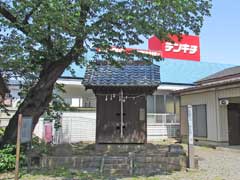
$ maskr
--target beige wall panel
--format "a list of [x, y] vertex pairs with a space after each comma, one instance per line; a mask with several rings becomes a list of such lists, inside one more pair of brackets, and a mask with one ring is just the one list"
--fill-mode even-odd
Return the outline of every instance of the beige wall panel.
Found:
[[219, 119], [220, 129], [219, 133], [220, 137], [219, 136], [220, 141], [228, 141], [228, 125], [227, 110], [227, 106], [219, 105]]
[[180, 121], [181, 121], [180, 124], [180, 131], [182, 136], [187, 136], [188, 134], [188, 126], [187, 117], [187, 113], [185, 111], [187, 110], [185, 109], [182, 107], [181, 106]]
[[236, 87], [238, 88], [227, 89], [216, 91], [218, 92], [218, 96], [219, 98], [234, 97], [239, 97], [240, 95], [240, 87]]
[[195, 105], [206, 104], [207, 106], [207, 139], [213, 141], [218, 141], [217, 130], [217, 115], [216, 110], [217, 112], [215, 97], [215, 93], [213, 92], [205, 92], [203, 93], [193, 94], [185, 95], [181, 96], [181, 106], [188, 105]]
[[217, 97], [216, 102], [217, 100], [219, 110], [217, 111], [219, 112], [218, 116], [217, 120], [218, 118], [219, 127], [218, 131], [219, 135], [219, 140], [222, 141], [228, 141], [228, 121], [227, 106], [225, 106], [219, 105], [219, 99], [224, 98], [228, 98], [231, 103], [239, 103], [240, 91], [240, 87], [236, 87], [238, 88], [225, 89], [221, 90], [217, 90]]

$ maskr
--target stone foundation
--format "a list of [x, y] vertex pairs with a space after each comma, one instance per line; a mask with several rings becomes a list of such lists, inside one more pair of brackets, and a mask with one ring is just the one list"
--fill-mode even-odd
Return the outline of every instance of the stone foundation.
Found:
[[[148, 176], [149, 175], [161, 174], [173, 171], [178, 171], [186, 168], [187, 159], [184, 151], [179, 151], [183, 148], [178, 145], [178, 147], [170, 148], [168, 146], [150, 145], [142, 145], [138, 147], [130, 144], [128, 148], [125, 144], [121, 149], [121, 145], [102, 145], [100, 146], [96, 146], [97, 151], [93, 152], [89, 152], [85, 154], [61, 156], [55, 155], [51, 155], [45, 156], [41, 158], [41, 167], [51, 169], [62, 167], [84, 171], [98, 173], [109, 176], [121, 176], [144, 175]], [[178, 149], [175, 153], [174, 149]]]

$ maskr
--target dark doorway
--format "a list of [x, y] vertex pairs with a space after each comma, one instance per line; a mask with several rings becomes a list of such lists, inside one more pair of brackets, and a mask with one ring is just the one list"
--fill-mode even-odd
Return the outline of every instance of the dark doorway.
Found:
[[240, 145], [240, 104], [234, 103], [230, 103], [228, 106], [228, 122], [229, 138], [229, 145]]

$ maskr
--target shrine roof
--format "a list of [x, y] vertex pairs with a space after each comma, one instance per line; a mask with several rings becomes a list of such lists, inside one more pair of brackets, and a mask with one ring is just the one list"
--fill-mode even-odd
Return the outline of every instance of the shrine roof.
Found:
[[101, 61], [93, 64], [91, 62], [91, 64], [87, 66], [85, 75], [83, 80], [83, 84], [87, 87], [96, 86], [135, 86], [139, 87], [144, 86], [142, 87], [150, 86], [150, 87], [154, 86], [158, 86], [160, 82], [160, 70], [158, 65], [153, 64], [145, 63], [141, 61], [132, 61], [127, 63], [122, 62], [120, 66], [111, 65], [105, 61]]

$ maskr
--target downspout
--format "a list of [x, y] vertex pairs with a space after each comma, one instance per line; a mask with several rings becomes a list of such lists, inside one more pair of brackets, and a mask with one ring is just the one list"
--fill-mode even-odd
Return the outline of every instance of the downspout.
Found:
[[217, 106], [218, 106], [217, 96], [216, 92], [216, 88], [214, 89], [215, 95], [215, 110], [216, 122], [216, 126], [217, 130], [216, 128], [217, 136], [217, 142], [219, 139], [219, 131], [218, 133], [219, 129], [218, 118], [218, 111], [216, 110], [218, 110]]

